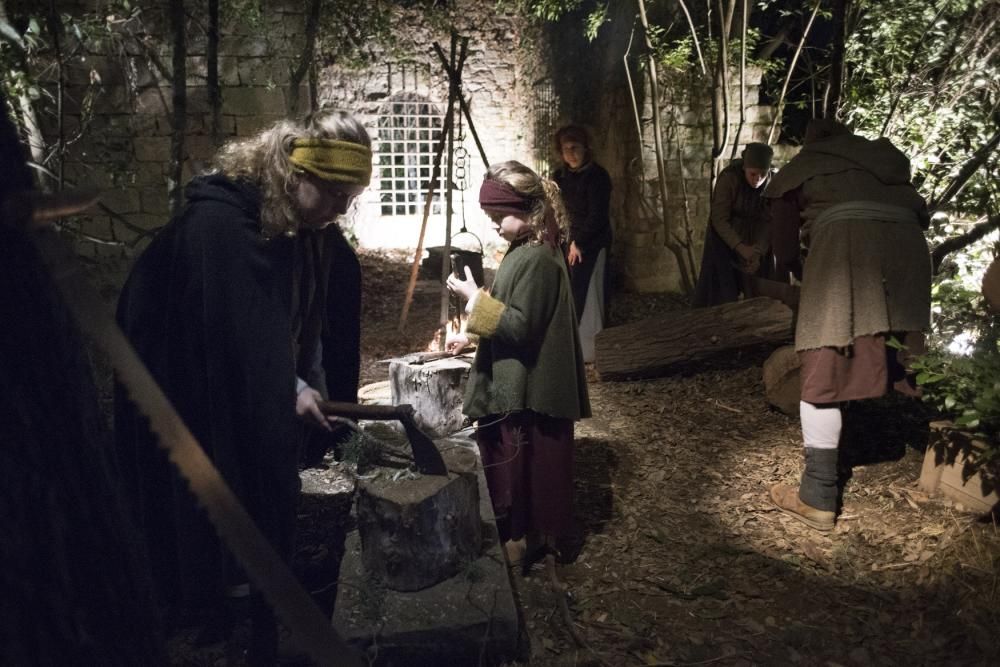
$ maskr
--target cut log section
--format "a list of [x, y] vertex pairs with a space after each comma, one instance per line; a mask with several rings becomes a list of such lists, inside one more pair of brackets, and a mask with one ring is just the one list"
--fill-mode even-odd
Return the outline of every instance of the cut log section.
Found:
[[616, 327], [605, 329], [596, 336], [596, 369], [601, 379], [623, 379], [661, 376], [687, 368], [693, 363], [741, 349], [769, 345], [778, 346], [791, 341], [794, 336], [793, 313], [789, 307], [774, 299], [761, 297], [716, 306], [685, 311], [677, 311]]
[[452, 357], [424, 360], [407, 357], [390, 360], [389, 369], [392, 404], [409, 404], [414, 407], [416, 424], [426, 433], [433, 438], [445, 437], [461, 429], [464, 419], [462, 409], [465, 387], [471, 366], [471, 356]]
[[471, 451], [459, 447], [442, 452], [449, 469], [448, 476], [424, 475], [412, 478], [405, 475], [393, 481], [392, 475], [383, 473], [373, 480], [362, 483], [359, 488], [357, 506], [358, 527], [362, 545], [362, 560], [367, 571], [383, 582], [388, 588], [398, 591], [417, 591], [436, 584], [457, 574], [478, 556], [481, 548], [482, 532], [479, 510], [479, 492], [476, 472], [477, 456]]
[[787, 345], [775, 350], [763, 365], [763, 380], [765, 388], [765, 393], [768, 403], [789, 416], [798, 416], [801, 391], [800, 384], [800, 363], [798, 355], [792, 345]]

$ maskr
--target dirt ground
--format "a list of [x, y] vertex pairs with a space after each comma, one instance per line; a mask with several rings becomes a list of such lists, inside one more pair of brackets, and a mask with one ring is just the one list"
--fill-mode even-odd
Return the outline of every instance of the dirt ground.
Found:
[[[879, 665], [1000, 665], [1000, 529], [947, 500], [927, 497], [916, 488], [931, 415], [921, 404], [895, 399], [849, 405], [845, 412], [846, 489], [836, 530], [824, 536], [777, 512], [767, 501], [767, 487], [776, 482], [796, 483], [802, 466], [799, 422], [767, 407], [759, 368], [765, 357], [759, 353], [707, 364], [691, 375], [630, 382], [602, 382], [588, 369], [593, 418], [578, 423], [575, 478], [576, 532], [558, 572], [569, 588], [567, 596], [554, 592], [540, 569], [514, 579], [526, 623], [523, 666], [565, 666], [824, 665], [828, 667]], [[387, 358], [432, 348], [441, 302], [436, 282], [419, 281], [404, 332], [398, 326], [410, 268], [405, 254], [364, 252], [362, 385], [387, 379]], [[617, 294], [612, 303], [612, 325], [684, 306], [675, 297]], [[194, 649], [188, 636], [170, 641], [175, 665], [227, 665], [224, 645]], [[298, 565], [326, 547], [309, 544], [309, 525], [301, 526]], [[316, 581], [336, 581], [336, 574], [323, 566]], [[106, 279], [108, 298], [118, 285]]]
[[[633, 382], [601, 382], [590, 372], [593, 417], [577, 425], [576, 494], [577, 533], [559, 572], [571, 590], [563, 603], [538, 570], [516, 581], [527, 624], [531, 665], [977, 665], [1000, 664], [1000, 529], [946, 500], [928, 497], [916, 488], [931, 415], [918, 404], [894, 399], [849, 405], [845, 413], [845, 477], [849, 477], [836, 530], [823, 536], [773, 509], [765, 492], [776, 481], [796, 483], [802, 465], [799, 423], [765, 404], [759, 355], [707, 365], [694, 375]], [[385, 358], [429, 348], [440, 310], [440, 297], [433, 283], [420, 283], [404, 334], [397, 329], [409, 269], [404, 256], [364, 252], [363, 384], [386, 379]], [[616, 296], [611, 319], [619, 324], [681, 305], [668, 297]]]

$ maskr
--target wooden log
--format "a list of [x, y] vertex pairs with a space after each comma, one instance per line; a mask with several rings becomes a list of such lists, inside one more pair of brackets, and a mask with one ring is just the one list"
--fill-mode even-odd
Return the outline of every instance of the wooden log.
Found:
[[482, 532], [479, 510], [479, 490], [475, 468], [478, 459], [473, 452], [459, 447], [443, 452], [449, 471], [448, 476], [424, 475], [413, 478], [404, 475], [397, 479], [389, 470], [361, 484], [358, 491], [357, 516], [362, 548], [362, 560], [366, 569], [394, 591], [414, 591], [424, 589], [456, 575], [478, 556], [481, 548]]
[[411, 404], [415, 411], [415, 419], [420, 429], [433, 438], [445, 437], [459, 430], [463, 423], [462, 407], [466, 383], [471, 365], [471, 360], [468, 356], [434, 359], [425, 362], [407, 357], [391, 360], [389, 369], [392, 404]]
[[774, 299], [761, 297], [716, 306], [685, 311], [677, 311], [616, 327], [606, 329], [596, 335], [596, 369], [601, 379], [619, 379], [653, 377], [679, 371], [692, 364], [736, 350], [767, 345], [777, 346], [790, 341], [794, 337], [793, 312], [789, 307]]
[[788, 345], [779, 348], [773, 352], [763, 365], [763, 380], [765, 388], [765, 393], [768, 403], [787, 415], [797, 417], [799, 413], [799, 404], [801, 392], [800, 385], [800, 361], [793, 345]]

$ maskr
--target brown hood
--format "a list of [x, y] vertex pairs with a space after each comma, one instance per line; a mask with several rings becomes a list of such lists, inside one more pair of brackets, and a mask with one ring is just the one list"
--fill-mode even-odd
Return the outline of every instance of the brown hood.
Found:
[[787, 192], [795, 189], [808, 179], [820, 175], [828, 175], [850, 170], [865, 170], [886, 185], [910, 184], [910, 160], [886, 138], [871, 140], [855, 135], [840, 135], [825, 138], [805, 145], [798, 154], [773, 177], [762, 196], [770, 198], [779, 198]]

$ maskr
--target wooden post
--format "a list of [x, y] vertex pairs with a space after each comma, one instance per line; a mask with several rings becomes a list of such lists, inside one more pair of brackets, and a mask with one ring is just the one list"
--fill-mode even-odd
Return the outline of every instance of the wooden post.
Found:
[[[452, 130], [452, 124], [454, 99], [449, 94], [448, 110], [446, 115], [441, 138], [438, 143], [433, 164], [432, 174], [425, 203], [420, 232], [413, 262], [411, 268], [411, 272], [398, 327], [400, 331], [404, 329], [412, 299], [422, 254], [425, 234], [434, 195], [436, 191], [437, 181], [440, 175], [441, 159], [446, 143], [446, 138]], [[463, 49], [459, 55], [458, 69], [460, 73], [465, 59], [465, 50]]]
[[[453, 209], [452, 205], [454, 185], [453, 179], [454, 155], [454, 121], [449, 124], [447, 136], [448, 165], [446, 182], [445, 213], [445, 239], [441, 265], [441, 283], [439, 329], [439, 347], [443, 352], [446, 348], [446, 342], [450, 300], [446, 282], [451, 269], [451, 234]], [[449, 77], [449, 99], [453, 101], [449, 106], [449, 113], [454, 113], [454, 102], [457, 96], [458, 89], [454, 78]], [[455, 67], [457, 44], [457, 33], [451, 31], [450, 58], [451, 68]], [[463, 40], [462, 47], [464, 53], [467, 42]]]

